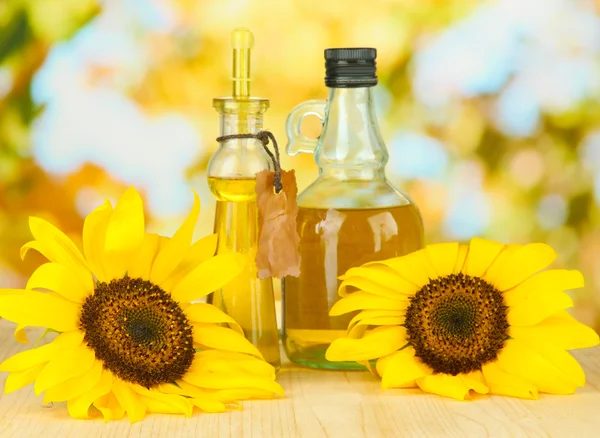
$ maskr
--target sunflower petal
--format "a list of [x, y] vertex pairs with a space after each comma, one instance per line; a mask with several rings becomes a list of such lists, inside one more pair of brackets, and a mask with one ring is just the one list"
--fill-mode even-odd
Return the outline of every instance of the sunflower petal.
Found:
[[463, 271], [466, 260], [468, 256], [469, 249], [469, 245], [460, 245], [459, 248], [455, 265], [453, 271], [454, 274], [457, 274]]
[[508, 321], [511, 326], [532, 326], [555, 314], [573, 306], [573, 301], [566, 293], [559, 291], [542, 291], [530, 296], [509, 307], [507, 317]]
[[359, 312], [356, 316], [354, 316], [348, 325], [348, 330], [351, 330], [356, 325], [403, 325], [405, 317], [404, 312], [393, 310], [364, 310]]
[[118, 420], [124, 417], [125, 411], [118, 401], [116, 397], [112, 391], [97, 399], [93, 404], [102, 414], [104, 419], [105, 423], [112, 420]]
[[326, 352], [326, 359], [330, 361], [348, 361], [367, 360], [374, 359], [385, 356], [405, 346], [407, 342], [405, 328], [398, 326], [384, 326], [378, 327], [367, 333], [361, 339], [341, 338], [334, 340]]
[[74, 418], [79, 419], [84, 419], [89, 418], [89, 409], [92, 404], [93, 403], [100, 398], [111, 391], [111, 387], [113, 383], [113, 377], [111, 372], [103, 369], [100, 381], [90, 390], [75, 398], [67, 400], [67, 406], [69, 414]]
[[373, 309], [384, 310], [405, 310], [410, 305], [410, 301], [406, 300], [402, 301], [386, 298], [361, 291], [357, 291], [338, 301], [331, 307], [329, 314], [332, 316], [337, 316], [357, 310]]
[[98, 360], [95, 360], [91, 368], [79, 376], [73, 377], [65, 381], [47, 389], [44, 395], [44, 403], [65, 401], [79, 396], [95, 387], [101, 379], [102, 371], [102, 361]]
[[402, 277], [412, 283], [419, 288], [427, 284], [431, 278], [437, 278], [437, 273], [429, 259], [425, 254], [424, 250], [420, 250], [401, 257], [393, 258], [386, 260], [368, 263], [362, 266], [368, 267], [379, 264], [385, 265], [392, 269]]
[[25, 332], [26, 325], [22, 324], [18, 324], [16, 328], [15, 327], [14, 336], [16, 341], [22, 344], [28, 344], [29, 342], [27, 335]]
[[[38, 244], [28, 246], [38, 251], [49, 260], [63, 265], [72, 270], [73, 274], [84, 281], [90, 274], [87, 264], [80, 251], [71, 240], [60, 230], [45, 220], [35, 217], [30, 217], [29, 221], [30, 229], [37, 243]], [[28, 247], [26, 243], [23, 248]]]
[[491, 266], [505, 246], [506, 245], [500, 243], [475, 237], [471, 240], [468, 255], [462, 272], [472, 277], [482, 277], [487, 270]]
[[65, 381], [72, 378], [79, 377], [87, 371], [94, 365], [95, 355], [93, 351], [87, 347], [80, 346], [73, 349], [63, 351], [62, 354], [53, 357], [39, 375], [35, 383], [34, 388], [36, 395]]
[[155, 284], [161, 284], [174, 270], [184, 258], [191, 243], [195, 227], [200, 211], [200, 201], [198, 196], [194, 191], [194, 202], [191, 212], [178, 230], [174, 234], [157, 256], [151, 271], [150, 280]]
[[216, 413], [225, 412], [226, 408], [225, 404], [219, 401], [209, 399], [205, 398], [192, 398], [191, 400], [193, 404], [201, 410], [208, 413]]
[[206, 350], [197, 353], [190, 369], [190, 372], [230, 372], [233, 374], [240, 372], [252, 374], [271, 378], [275, 378], [275, 370], [273, 366], [264, 361], [252, 356], [238, 352], [215, 350]]
[[530, 383], [506, 372], [495, 362], [489, 362], [482, 367], [482, 371], [487, 385], [490, 389], [490, 394], [502, 395], [534, 400], [538, 399], [538, 391], [536, 387]]
[[163, 289], [169, 291], [183, 278], [199, 265], [215, 255], [217, 242], [218, 238], [217, 234], [213, 234], [204, 237], [195, 242], [188, 250], [185, 257], [177, 267], [162, 284]]
[[269, 392], [283, 397], [284, 393], [282, 387], [272, 379], [241, 373], [233, 375], [225, 373], [188, 373], [183, 376], [183, 380], [193, 385], [203, 388], [219, 390], [226, 389], [246, 389], [255, 388]]
[[532, 349], [527, 344], [515, 339], [510, 339], [505, 342], [505, 346], [500, 352], [498, 356], [498, 365], [506, 372], [511, 375], [514, 375], [538, 388], [539, 391], [554, 394], [572, 394], [578, 386], [573, 382], [543, 356]]
[[144, 239], [144, 215], [142, 199], [135, 189], [131, 186], [122, 196], [117, 203], [110, 217], [106, 231], [106, 236], [104, 245], [106, 274], [109, 279], [121, 278], [126, 274], [126, 270], [130, 261], [142, 244]]
[[63, 265], [51, 262], [41, 265], [36, 269], [27, 282], [26, 289], [44, 289], [56, 292], [66, 299], [78, 303], [82, 303], [84, 299], [92, 293], [94, 289], [93, 279], [91, 275], [87, 275], [87, 281], [83, 284], [79, 277], [75, 277], [69, 269]]
[[581, 366], [573, 356], [566, 351], [557, 347], [553, 344], [546, 343], [535, 341], [537, 342], [517, 341], [519, 342], [535, 351], [560, 371], [563, 376], [578, 386], [581, 387], [585, 386], [585, 375]]
[[382, 378], [382, 389], [414, 387], [416, 386], [415, 380], [428, 375], [432, 374], [432, 370], [419, 359], [415, 357], [415, 351], [412, 347], [408, 347], [380, 358], [377, 362], [376, 368], [378, 373]]
[[593, 329], [579, 322], [565, 311], [562, 311], [555, 314], [535, 325], [531, 326], [511, 326], [509, 329], [509, 334], [511, 338], [531, 342], [546, 342], [567, 350], [591, 347], [599, 344], [599, 336]]
[[191, 417], [193, 409], [193, 406], [190, 400], [179, 395], [173, 394], [165, 394], [152, 389], [147, 389], [137, 385], [132, 387], [133, 391], [143, 397], [143, 402], [146, 406], [148, 412], [171, 414], [183, 414], [187, 417]]
[[112, 206], [107, 199], [103, 204], [90, 213], [85, 219], [83, 229], [83, 247], [86, 260], [92, 272], [99, 281], [104, 282], [109, 280], [106, 274], [104, 266], [104, 248], [106, 233], [110, 217], [112, 213]]
[[34, 382], [37, 377], [46, 365], [46, 363], [41, 363], [35, 365], [30, 368], [25, 369], [21, 371], [12, 372], [8, 375], [6, 379], [4, 393], [8, 394], [14, 391], [22, 388]]
[[213, 305], [205, 303], [195, 303], [184, 307], [183, 308], [184, 312], [189, 320], [193, 323], [227, 323], [234, 330], [243, 335], [243, 331], [236, 321]]
[[447, 276], [452, 273], [458, 257], [459, 249], [459, 243], [440, 243], [429, 245], [425, 248], [425, 252], [432, 264], [439, 277]]
[[519, 284], [551, 264], [557, 256], [556, 252], [548, 245], [539, 243], [534, 243], [514, 248], [514, 245], [507, 245], [483, 277], [502, 292]]
[[46, 327], [61, 332], [73, 331], [78, 329], [78, 325], [80, 306], [70, 301], [64, 299], [57, 294], [24, 290], [12, 290], [12, 294], [4, 294], [0, 295], [0, 317], [17, 323], [26, 326], [33, 326]]
[[7, 359], [0, 364], [0, 371], [5, 372], [13, 372], [26, 370], [36, 365], [44, 363], [49, 361], [59, 353], [65, 350], [77, 347], [83, 342], [84, 334], [77, 331], [59, 334], [51, 343], [42, 346], [21, 352]]
[[223, 287], [240, 274], [248, 261], [247, 257], [237, 253], [217, 255], [209, 259], [198, 266], [187, 275], [176, 285], [172, 291], [172, 296], [176, 301], [183, 302], [190, 302], [203, 297], [214, 291]]
[[584, 279], [582, 273], [576, 270], [566, 270], [558, 269], [541, 272], [531, 277], [515, 287], [504, 292], [504, 297], [505, 301], [508, 306], [515, 306], [529, 299], [534, 299], [541, 295], [543, 296], [546, 291], [561, 291], [582, 288], [584, 285]]
[[256, 347], [247, 340], [244, 336], [229, 328], [215, 326], [211, 327], [200, 327], [195, 325], [193, 334], [195, 343], [205, 347], [229, 351], [235, 351], [250, 354], [262, 358], [262, 355]]
[[112, 388], [113, 392], [119, 403], [123, 407], [127, 414], [131, 423], [133, 423], [142, 420], [145, 416], [147, 409], [145, 405], [133, 389], [131, 384], [125, 382], [118, 378], [114, 378]]
[[150, 278], [150, 274], [154, 261], [159, 250], [161, 238], [158, 234], [146, 233], [139, 251], [137, 251], [132, 261], [127, 270], [128, 276], [132, 278], [141, 278], [147, 280]]
[[413, 295], [418, 290], [416, 286], [405, 279], [388, 267], [382, 264], [374, 264], [367, 267], [358, 267], [349, 269], [345, 274], [339, 278], [343, 281], [339, 289], [339, 295], [343, 297], [348, 295], [347, 287], [352, 286], [365, 291], [392, 299], [404, 299], [408, 296]]
[[472, 390], [481, 394], [487, 394], [488, 388], [479, 382], [461, 375], [453, 376], [445, 374], [432, 374], [417, 379], [415, 383], [424, 391], [430, 393], [448, 397], [458, 400], [465, 400], [469, 398]]

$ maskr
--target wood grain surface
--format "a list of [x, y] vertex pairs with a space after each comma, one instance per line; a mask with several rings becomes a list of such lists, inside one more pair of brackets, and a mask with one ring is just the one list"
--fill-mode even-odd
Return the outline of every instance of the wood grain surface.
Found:
[[[190, 420], [180, 416], [149, 415], [141, 422], [131, 425], [126, 419], [106, 424], [101, 420], [74, 420], [69, 418], [64, 403], [43, 406], [41, 397], [35, 397], [31, 385], [9, 395], [0, 395], [0, 437], [61, 437], [84, 438], [111, 437], [304, 437], [312, 438], [327, 437], [355, 438], [362, 437], [600, 437], [600, 347], [574, 353], [585, 369], [588, 381], [587, 386], [571, 396], [556, 396], [542, 395], [537, 402], [497, 396], [482, 397], [470, 402], [460, 402], [422, 393], [418, 390], [381, 390], [377, 380], [365, 372], [312, 371], [286, 365], [280, 373], [279, 380], [287, 393], [283, 400], [244, 402], [244, 410], [218, 414], [196, 413]], [[0, 320], [0, 361], [27, 347], [16, 343], [12, 337], [13, 325]], [[0, 373], [0, 388], [4, 387], [6, 373]], [[30, 340], [40, 331], [32, 331]]]

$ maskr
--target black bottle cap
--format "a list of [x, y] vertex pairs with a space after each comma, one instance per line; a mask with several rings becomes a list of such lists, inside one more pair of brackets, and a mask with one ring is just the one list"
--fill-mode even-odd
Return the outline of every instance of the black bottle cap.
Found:
[[377, 51], [373, 48], [335, 48], [325, 50], [325, 64], [326, 70], [325, 83], [327, 87], [342, 88], [368, 87], [377, 85], [378, 79], [376, 75], [376, 61]]

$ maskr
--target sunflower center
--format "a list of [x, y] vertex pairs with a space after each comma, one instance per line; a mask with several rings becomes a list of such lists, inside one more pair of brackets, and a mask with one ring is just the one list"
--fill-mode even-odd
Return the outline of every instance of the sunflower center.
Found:
[[192, 328], [180, 306], [161, 288], [145, 280], [126, 277], [106, 283], [98, 283], [93, 294], [87, 298], [82, 307], [80, 326], [86, 335], [84, 339], [95, 354], [113, 374], [128, 382], [136, 383], [148, 388], [164, 383], [170, 383], [182, 378], [191, 365], [194, 357]]
[[471, 277], [462, 273], [445, 276], [431, 281], [414, 295], [406, 314], [406, 326], [408, 338], [419, 358], [436, 372], [454, 375], [479, 370], [482, 365], [496, 358], [508, 336], [507, 310], [501, 293], [490, 284], [478, 277]]

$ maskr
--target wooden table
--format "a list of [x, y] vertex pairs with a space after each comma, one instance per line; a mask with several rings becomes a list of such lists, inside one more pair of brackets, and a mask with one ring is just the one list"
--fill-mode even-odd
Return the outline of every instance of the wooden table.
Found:
[[[497, 396], [483, 397], [471, 402], [461, 402], [425, 394], [417, 390], [390, 390], [383, 392], [375, 378], [365, 372], [312, 371], [285, 365], [278, 378], [286, 392], [286, 399], [280, 400], [245, 402], [243, 410], [219, 414], [195, 414], [190, 420], [179, 416], [149, 415], [141, 422], [131, 425], [126, 419], [106, 424], [101, 420], [74, 420], [69, 417], [63, 403], [43, 407], [41, 397], [36, 398], [31, 386], [0, 398], [0, 437], [37, 438], [65, 437], [80, 438], [111, 437], [306, 437], [310, 438], [329, 437], [523, 437], [530, 436], [577, 437], [600, 437], [600, 347], [574, 353], [586, 371], [589, 384], [572, 396], [542, 396], [537, 402]], [[25, 348], [12, 339], [13, 325], [0, 320], [0, 361]], [[0, 388], [4, 387], [6, 373], [0, 373]]]

